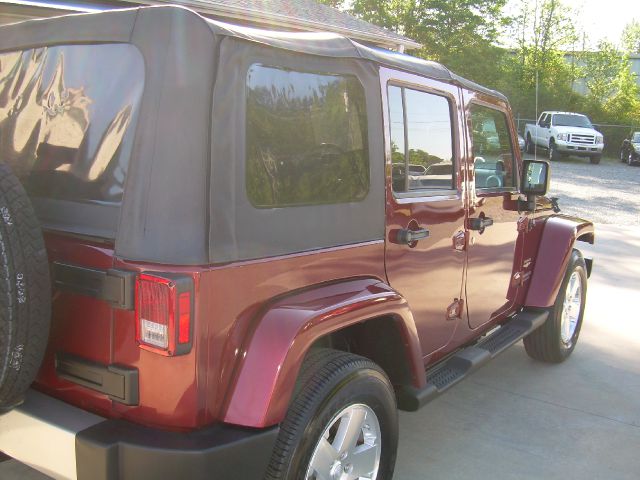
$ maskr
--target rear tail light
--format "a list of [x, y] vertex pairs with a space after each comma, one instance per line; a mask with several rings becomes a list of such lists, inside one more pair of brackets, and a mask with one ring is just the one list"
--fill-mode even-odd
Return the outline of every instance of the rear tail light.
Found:
[[148, 274], [144, 273], [139, 275], [136, 281], [135, 295], [136, 315], [136, 339], [140, 347], [163, 355], [172, 356], [186, 354], [191, 350], [193, 334], [193, 281], [191, 277], [166, 274]]

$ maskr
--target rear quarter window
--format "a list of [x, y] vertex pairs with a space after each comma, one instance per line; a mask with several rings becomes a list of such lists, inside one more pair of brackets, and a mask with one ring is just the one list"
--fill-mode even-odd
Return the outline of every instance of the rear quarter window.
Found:
[[246, 79], [246, 187], [248, 199], [254, 207], [267, 208], [354, 202], [362, 201], [367, 195], [369, 188], [369, 161], [366, 107], [364, 89], [355, 76], [326, 73], [297, 71], [256, 64], [250, 67]]

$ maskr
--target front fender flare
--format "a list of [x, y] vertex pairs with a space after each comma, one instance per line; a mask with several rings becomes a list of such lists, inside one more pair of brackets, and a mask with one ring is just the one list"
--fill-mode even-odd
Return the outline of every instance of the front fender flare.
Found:
[[421, 352], [414, 320], [406, 300], [389, 286], [375, 278], [359, 278], [319, 286], [277, 300], [260, 315], [252, 336], [246, 343], [228, 399], [224, 420], [228, 423], [258, 428], [274, 425], [282, 421], [286, 413], [304, 357], [313, 343], [321, 337], [351, 325], [382, 316], [392, 317], [399, 329], [406, 347], [407, 358], [397, 360], [410, 362], [414, 386], [418, 388], [424, 387], [425, 379]]
[[594, 224], [588, 221], [568, 216], [558, 215], [549, 217], [545, 223], [541, 239], [538, 247], [534, 269], [525, 302], [525, 306], [532, 307], [547, 308], [553, 306], [562, 282], [572, 250], [576, 241], [580, 239], [589, 243], [594, 244]]

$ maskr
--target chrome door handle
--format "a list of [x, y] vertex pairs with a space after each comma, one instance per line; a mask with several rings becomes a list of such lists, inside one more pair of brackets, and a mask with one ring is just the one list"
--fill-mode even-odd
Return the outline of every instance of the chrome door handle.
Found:
[[397, 242], [401, 244], [410, 244], [415, 242], [421, 239], [428, 238], [430, 234], [429, 230], [425, 229], [412, 230], [406, 229], [399, 229], [397, 235]]

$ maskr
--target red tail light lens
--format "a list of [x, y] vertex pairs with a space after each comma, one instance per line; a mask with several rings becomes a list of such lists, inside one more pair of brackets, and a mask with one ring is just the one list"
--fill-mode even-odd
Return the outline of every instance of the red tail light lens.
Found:
[[136, 283], [136, 339], [141, 348], [165, 355], [173, 356], [188, 353], [191, 348], [193, 315], [192, 317], [193, 283], [191, 277], [164, 276], [143, 273], [138, 276]]

